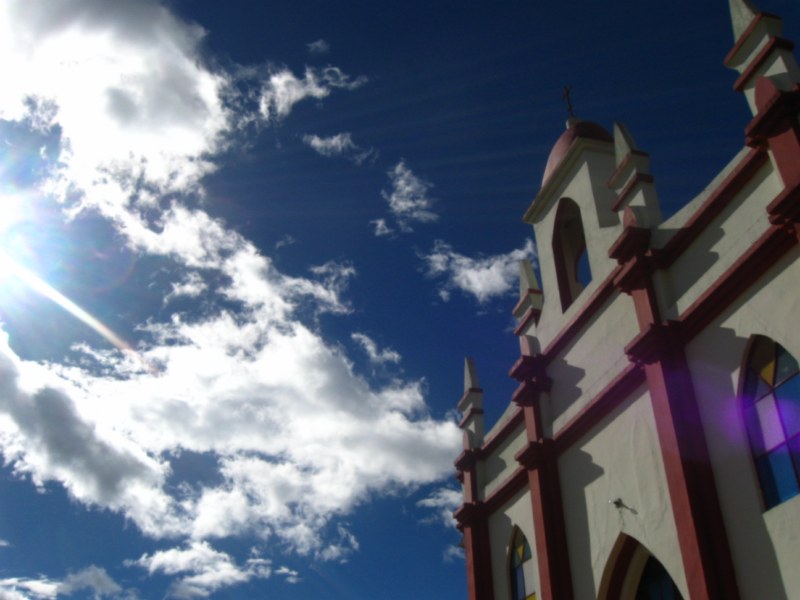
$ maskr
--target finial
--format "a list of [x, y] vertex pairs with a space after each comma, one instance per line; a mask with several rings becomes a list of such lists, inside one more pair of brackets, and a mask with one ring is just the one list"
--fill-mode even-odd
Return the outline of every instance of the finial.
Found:
[[477, 371], [473, 359], [469, 357], [465, 358], [464, 377], [464, 389], [465, 393], [473, 389], [480, 389], [480, 385], [478, 380]]
[[738, 40], [759, 12], [750, 0], [729, 0], [729, 4], [734, 36], [734, 42]]
[[566, 102], [567, 106], [568, 113], [571, 118], [573, 118], [576, 116], [574, 112], [570, 96], [571, 90], [571, 85], [564, 85], [563, 90], [562, 99]]

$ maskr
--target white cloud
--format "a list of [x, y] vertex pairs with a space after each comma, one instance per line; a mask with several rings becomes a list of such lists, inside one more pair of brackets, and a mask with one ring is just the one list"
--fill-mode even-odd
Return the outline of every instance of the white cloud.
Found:
[[275, 570], [275, 574], [278, 575], [284, 576], [287, 582], [292, 584], [299, 583], [302, 579], [298, 571], [289, 568], [285, 566], [282, 566]]
[[313, 42], [307, 44], [307, 46], [309, 53], [318, 55], [323, 54], [327, 54], [330, 50], [330, 46], [328, 42], [324, 39], [320, 39]]
[[275, 249], [280, 249], [280, 248], [292, 245], [296, 243], [296, 239], [291, 235], [287, 234], [282, 238], [275, 243]]
[[325, 138], [315, 135], [303, 135], [303, 142], [320, 154], [328, 157], [340, 155], [357, 148], [353, 141], [350, 133], [341, 133]]
[[450, 488], [439, 488], [429, 496], [419, 501], [415, 504], [419, 507], [432, 510], [435, 514], [431, 518], [425, 519], [425, 522], [437, 522], [442, 524], [447, 527], [456, 527], [456, 522], [453, 516], [454, 511], [463, 503], [463, 496], [461, 491]]
[[237, 565], [230, 555], [213, 549], [207, 542], [195, 542], [184, 548], [175, 548], [142, 555], [137, 561], [128, 561], [127, 565], [137, 565], [148, 570], [151, 574], [159, 572], [169, 575], [178, 575], [182, 576], [171, 586], [170, 596], [178, 598], [190, 598], [207, 597], [221, 588], [244, 583], [254, 578], [268, 578], [271, 574], [271, 564], [268, 560], [255, 557], [248, 559], [243, 566]]
[[282, 69], [271, 74], [263, 85], [260, 101], [260, 113], [265, 120], [280, 119], [286, 117], [291, 111], [295, 104], [307, 98], [321, 99], [327, 97], [333, 89], [338, 88], [349, 90], [357, 89], [368, 81], [364, 76], [352, 79], [337, 67], [329, 66], [322, 69], [307, 67], [302, 79], [297, 77], [289, 69]]
[[[438, 215], [432, 211], [433, 200], [427, 195], [431, 184], [417, 177], [401, 160], [393, 169], [388, 172], [392, 187], [391, 192], [383, 191], [382, 196], [388, 202], [390, 210], [402, 232], [412, 232], [411, 222], [432, 222], [438, 219]], [[380, 235], [378, 226], [376, 226], [376, 235]]]
[[[330, 261], [301, 276], [284, 273], [250, 241], [198, 207], [203, 177], [215, 169], [214, 157], [225, 150], [243, 117], [239, 104], [230, 102], [233, 75], [206, 67], [198, 48], [205, 32], [152, 1], [106, 3], [99, 0], [33, 3], [9, 0], [0, 4], [0, 76], [0, 117], [60, 134], [59, 166], [36, 194], [53, 209], [63, 207], [65, 218], [86, 210], [110, 223], [130, 250], [168, 267], [169, 280], [153, 293], [154, 313], [133, 324], [141, 341], [136, 354], [76, 344], [68, 363], [23, 361], [0, 330], [0, 453], [17, 474], [39, 485], [57, 481], [81, 504], [116, 511], [152, 539], [175, 539], [184, 549], [143, 556], [148, 568], [181, 577], [173, 592], [198, 596], [267, 570], [263, 563], [236, 564], [210, 548], [207, 539], [257, 532], [294, 552], [324, 560], [344, 560], [359, 544], [340, 519], [378, 493], [433, 482], [450, 474], [461, 436], [454, 423], [432, 417], [427, 410], [421, 380], [398, 380], [380, 387], [355, 374], [341, 346], [321, 336], [313, 318], [321, 312], [343, 314], [352, 310], [344, 294], [355, 270], [351, 263]], [[285, 117], [299, 100], [325, 97], [334, 89], [352, 89], [364, 83], [330, 67], [307, 70], [302, 79], [285, 70], [270, 74], [260, 89], [261, 116], [270, 119]], [[191, 480], [167, 483], [173, 457], [184, 450], [215, 457], [214, 484]], [[203, 313], [172, 313], [162, 296], [197, 298]], [[54, 582], [4, 582], [6, 590], [46, 594]], [[399, 210], [404, 219], [418, 219], [427, 209], [412, 192], [405, 194], [417, 208]], [[169, 571], [188, 552], [201, 566]], [[413, 180], [401, 173], [402, 189], [414, 188]]]
[[94, 599], [111, 598], [122, 598], [133, 599], [136, 595], [131, 591], [126, 591], [110, 577], [104, 569], [92, 565], [80, 571], [68, 575], [61, 581], [51, 580], [47, 578], [32, 579], [18, 578], [13, 577], [0, 579], [0, 600], [24, 600], [28, 599], [47, 600], [54, 599], [60, 596], [70, 596], [79, 592], [88, 592]]
[[378, 349], [377, 343], [365, 334], [356, 332], [351, 334], [351, 339], [358, 343], [368, 356], [371, 363], [376, 364], [395, 363], [399, 363], [401, 359], [400, 354], [390, 348]]
[[164, 299], [165, 306], [172, 298], [184, 297], [196, 298], [207, 290], [208, 286], [203, 280], [200, 274], [196, 272], [188, 272], [184, 277], [182, 281], [171, 283], [172, 290]]
[[345, 132], [324, 138], [316, 135], [304, 135], [302, 139], [304, 143], [323, 156], [330, 157], [339, 156], [343, 156], [358, 165], [360, 165], [368, 159], [373, 160], [377, 157], [377, 152], [373, 149], [364, 150], [354, 143], [350, 133]]
[[374, 234], [378, 237], [390, 235], [393, 233], [393, 229], [388, 226], [385, 219], [377, 219], [369, 222], [374, 226]]
[[443, 552], [443, 561], [447, 563], [464, 560], [465, 555], [463, 548], [459, 546], [453, 545], [449, 545]]
[[422, 257], [427, 263], [429, 276], [444, 277], [446, 281], [440, 286], [439, 295], [445, 301], [449, 300], [452, 289], [457, 289], [472, 296], [481, 304], [495, 297], [506, 295], [516, 286], [519, 280], [519, 260], [535, 258], [535, 250], [532, 240], [528, 239], [522, 248], [513, 250], [508, 253], [484, 257], [472, 258], [455, 252], [450, 245], [440, 240], [436, 241], [430, 253]]

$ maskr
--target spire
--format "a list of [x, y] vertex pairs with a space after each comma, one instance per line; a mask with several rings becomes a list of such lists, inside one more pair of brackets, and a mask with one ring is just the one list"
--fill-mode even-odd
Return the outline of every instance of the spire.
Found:
[[464, 365], [464, 392], [456, 407], [462, 412], [463, 416], [460, 426], [464, 433], [464, 446], [465, 450], [478, 447], [483, 443], [484, 429], [483, 402], [483, 392], [480, 387], [474, 362], [472, 358], [466, 357]]
[[616, 164], [619, 165], [631, 153], [638, 151], [638, 148], [629, 130], [624, 124], [615, 122], [613, 134], [614, 139]]
[[759, 12], [750, 0], [729, 0], [729, 5], [734, 37], [734, 41], [738, 41], [741, 36]]
[[475, 365], [473, 359], [469, 357], [465, 357], [464, 374], [464, 392], [466, 393], [472, 390], [480, 389], [480, 386]]

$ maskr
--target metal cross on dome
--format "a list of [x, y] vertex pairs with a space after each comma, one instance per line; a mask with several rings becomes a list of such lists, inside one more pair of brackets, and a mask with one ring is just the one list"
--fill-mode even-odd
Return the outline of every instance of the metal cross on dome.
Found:
[[565, 85], [563, 89], [562, 99], [566, 102], [568, 112], [570, 117], [575, 117], [575, 115], [572, 104], [570, 96], [571, 90], [571, 85]]

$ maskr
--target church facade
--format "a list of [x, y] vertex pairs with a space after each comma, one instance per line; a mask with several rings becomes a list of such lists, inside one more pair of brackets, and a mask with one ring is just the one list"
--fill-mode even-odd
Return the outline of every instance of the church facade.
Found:
[[725, 63], [739, 73], [734, 87], [745, 96], [754, 116], [745, 129], [746, 144], [698, 196], [668, 220], [662, 219], [648, 155], [638, 148], [626, 127], [616, 123], [611, 132], [594, 123], [571, 119], [549, 156], [540, 190], [525, 214], [537, 238], [541, 287], [529, 263], [522, 262], [520, 300], [514, 309], [521, 352], [510, 373], [520, 383], [503, 415], [490, 431], [484, 431], [483, 398], [474, 363], [466, 360], [464, 393], [458, 405], [463, 415], [464, 450], [455, 463], [465, 499], [455, 516], [462, 531], [470, 600], [602, 600], [663, 598], [751, 600], [800, 598], [800, 269], [800, 71], [778, 17], [758, 12], [748, 0], [729, 0], [736, 42]]

